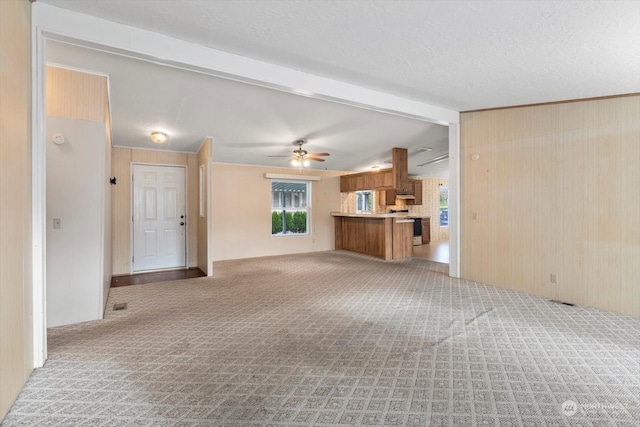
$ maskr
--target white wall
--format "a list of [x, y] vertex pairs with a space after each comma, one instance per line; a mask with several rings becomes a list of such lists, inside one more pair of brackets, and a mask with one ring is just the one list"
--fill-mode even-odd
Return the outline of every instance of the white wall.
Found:
[[[197, 160], [195, 165], [197, 166], [197, 188], [191, 188], [198, 193], [198, 201], [197, 212], [192, 215], [191, 223], [197, 223], [197, 266], [208, 276], [213, 276], [213, 263], [212, 242], [213, 240], [211, 222], [212, 208], [211, 210], [212, 195], [210, 194], [211, 184], [211, 162], [212, 142], [211, 138], [207, 138], [203, 143], [197, 155]], [[202, 216], [200, 210], [200, 203], [202, 203], [203, 209]], [[197, 217], [197, 221], [192, 220]], [[199, 177], [202, 172], [202, 178]]]
[[[46, 224], [47, 234], [46, 261], [47, 311], [47, 327], [51, 327], [98, 319], [102, 317], [104, 303], [105, 277], [102, 266], [106, 256], [104, 246], [105, 223], [109, 221], [104, 204], [105, 194], [107, 135], [104, 123], [82, 120], [53, 117], [48, 116], [46, 124], [46, 142], [47, 174], [46, 179], [47, 215]], [[57, 145], [50, 141], [53, 133], [62, 133], [68, 141], [62, 145]], [[53, 229], [53, 218], [61, 218], [62, 229]]]
[[299, 171], [293, 168], [272, 168], [223, 164], [213, 164], [210, 196], [212, 200], [212, 248], [214, 261], [243, 258], [333, 250], [335, 246], [334, 218], [329, 215], [331, 211], [340, 211], [340, 172], [305, 170], [303, 174], [321, 176], [321, 181], [312, 181], [311, 224], [311, 235], [304, 236], [275, 237], [271, 235], [271, 180], [264, 177], [265, 172], [298, 175]]
[[112, 250], [112, 186], [109, 179], [111, 175], [112, 152], [111, 143], [110, 120], [106, 121], [105, 130], [107, 139], [104, 145], [105, 159], [102, 177], [103, 195], [103, 207], [102, 242], [102, 249], [103, 253], [102, 260], [102, 305], [101, 318], [107, 301], [113, 273]]

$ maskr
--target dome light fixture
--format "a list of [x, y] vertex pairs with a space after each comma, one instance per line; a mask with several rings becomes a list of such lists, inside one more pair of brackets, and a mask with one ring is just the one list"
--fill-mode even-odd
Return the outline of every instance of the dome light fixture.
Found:
[[164, 132], [159, 131], [155, 131], [150, 134], [150, 138], [154, 143], [158, 144], [162, 144], [168, 141], [168, 134]]

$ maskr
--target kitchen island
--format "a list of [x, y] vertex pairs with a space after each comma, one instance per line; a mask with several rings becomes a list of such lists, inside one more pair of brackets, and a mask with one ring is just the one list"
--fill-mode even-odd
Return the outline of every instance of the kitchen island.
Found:
[[343, 249], [378, 257], [386, 260], [408, 258], [413, 254], [413, 220], [396, 214], [363, 214], [332, 212], [335, 223], [335, 249]]

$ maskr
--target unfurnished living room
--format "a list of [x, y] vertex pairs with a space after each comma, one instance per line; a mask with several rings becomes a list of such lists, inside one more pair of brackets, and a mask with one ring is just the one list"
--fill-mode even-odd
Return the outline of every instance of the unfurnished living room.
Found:
[[0, 9], [0, 424], [4, 426], [631, 426], [640, 425], [640, 154], [640, 1], [300, 1], [1, 0]]

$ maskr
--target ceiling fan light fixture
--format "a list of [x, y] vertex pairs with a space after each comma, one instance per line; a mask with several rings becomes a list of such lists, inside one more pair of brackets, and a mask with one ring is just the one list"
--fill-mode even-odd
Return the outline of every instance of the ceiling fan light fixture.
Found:
[[150, 134], [150, 137], [151, 141], [157, 144], [162, 144], [168, 141], [168, 134], [164, 132], [159, 131], [155, 131]]
[[292, 160], [290, 161], [293, 166], [300, 166], [301, 164], [300, 160], [297, 158], [292, 158], [294, 159], [290, 159]]
[[302, 162], [303, 166], [307, 167], [307, 165], [308, 167], [310, 163], [309, 160], [304, 159]]

